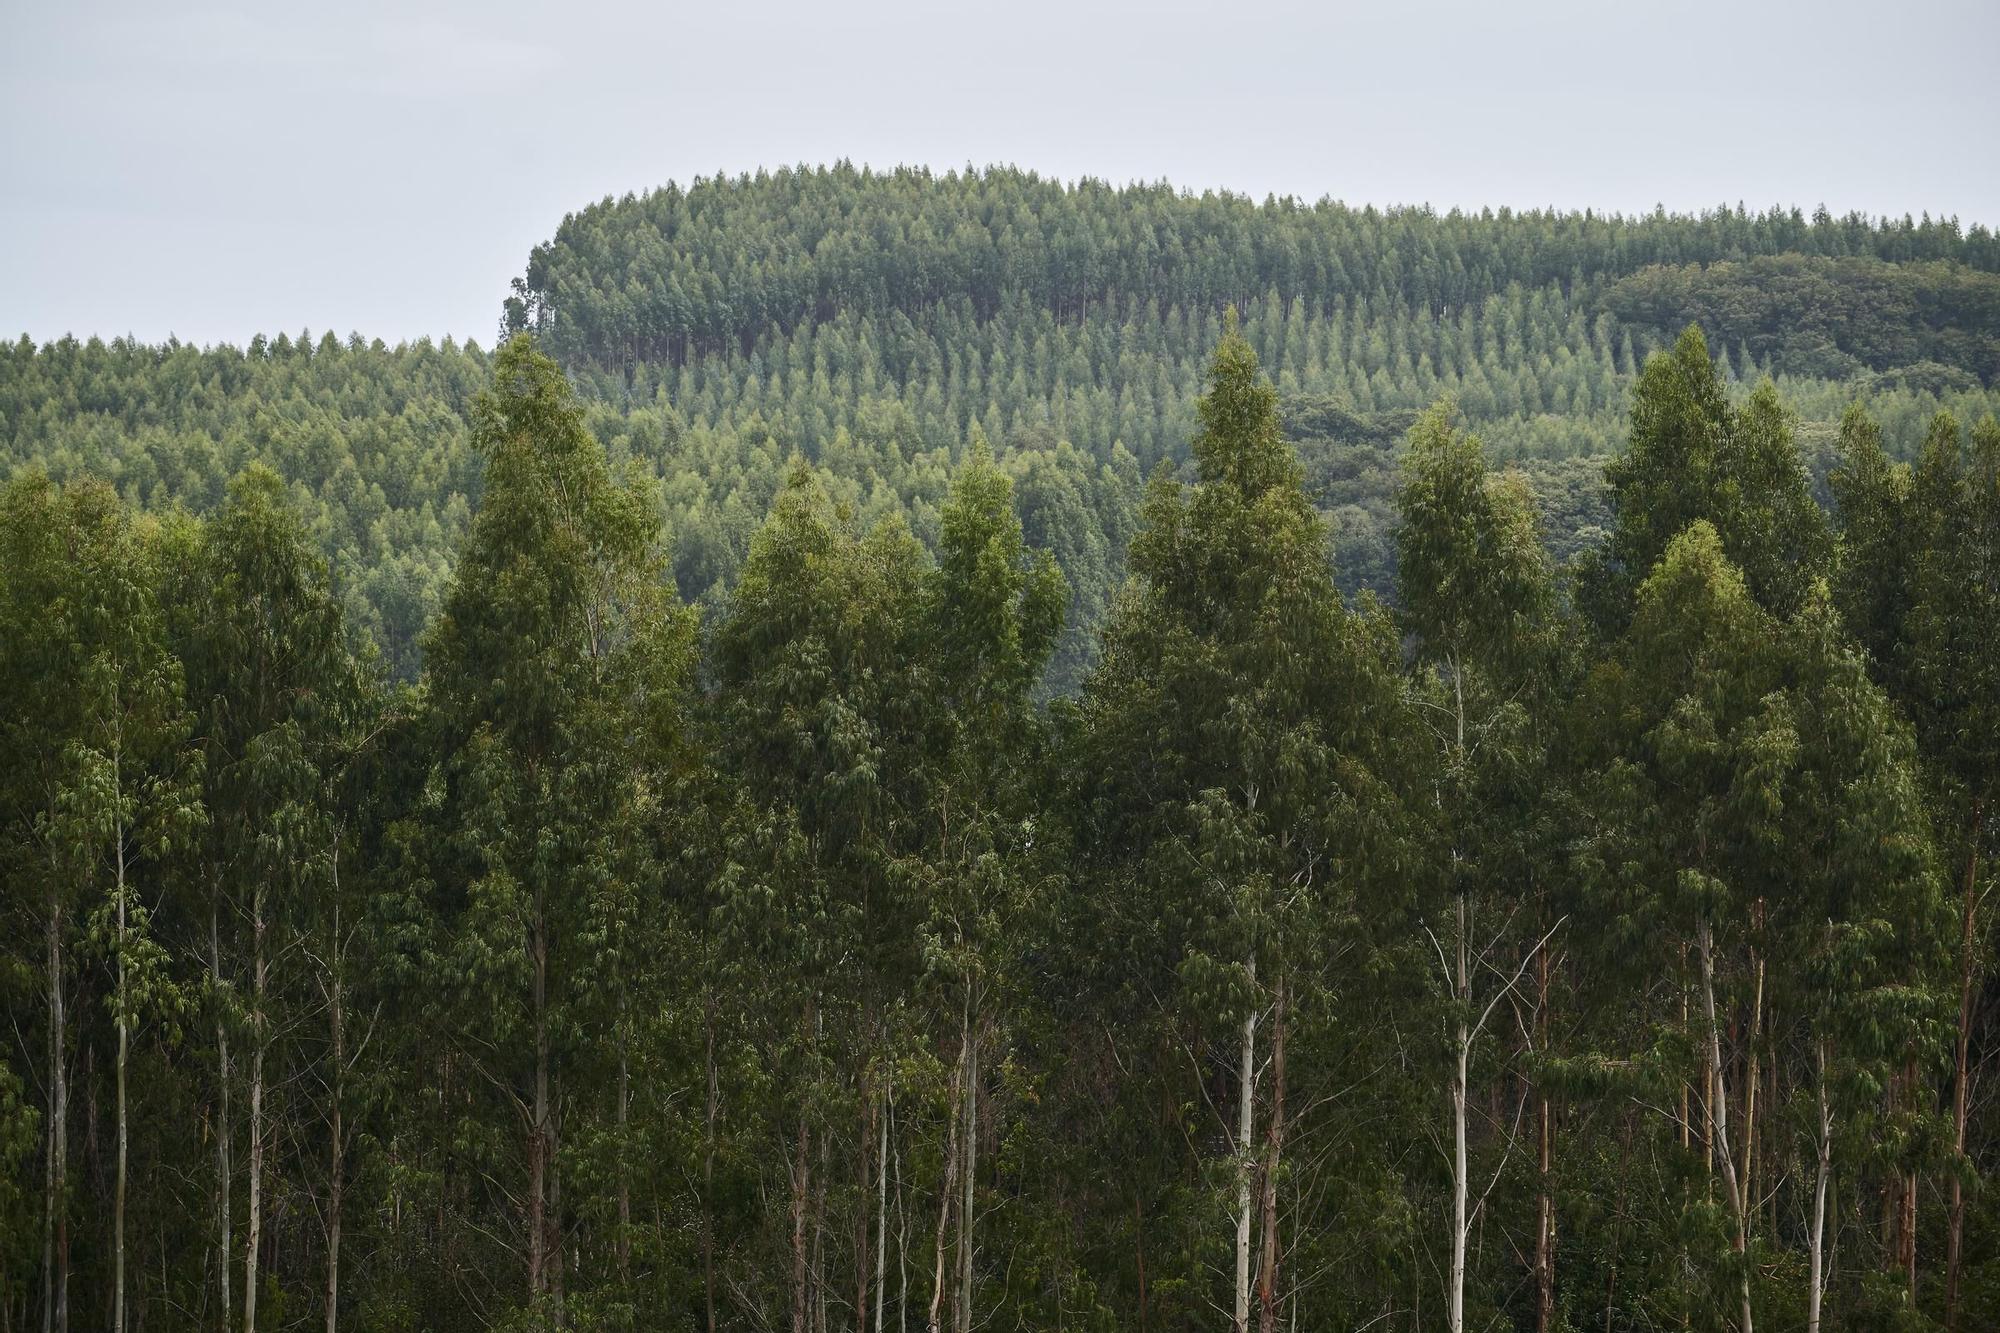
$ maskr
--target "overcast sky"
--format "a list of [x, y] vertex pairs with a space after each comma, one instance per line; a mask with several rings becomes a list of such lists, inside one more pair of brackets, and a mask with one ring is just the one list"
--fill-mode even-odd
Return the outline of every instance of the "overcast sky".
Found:
[[1252, 3], [740, 3], [315, 3], [202, 4], [0, 0], [0, 335], [131, 334], [210, 342], [305, 326], [398, 339], [451, 334], [490, 341], [508, 281], [567, 212], [593, 199], [701, 174], [845, 157], [882, 166], [1010, 163], [1052, 174], [1387, 204], [1688, 210], [1735, 201], [2000, 222], [2000, 5], [1990, 0], [1674, 3], [1670, 0]]

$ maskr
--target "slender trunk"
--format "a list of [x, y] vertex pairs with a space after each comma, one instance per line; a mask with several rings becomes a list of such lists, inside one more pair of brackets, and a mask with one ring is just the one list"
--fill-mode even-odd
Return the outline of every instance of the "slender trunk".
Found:
[[806, 1333], [809, 1314], [808, 1302], [806, 1224], [810, 1186], [809, 1143], [809, 1128], [802, 1109], [798, 1127], [794, 1160], [791, 1172], [792, 1198], [790, 1208], [792, 1263], [791, 1281], [792, 1293], [792, 1333]]
[[116, 1067], [116, 1174], [114, 1196], [114, 1272], [113, 1333], [123, 1333], [125, 1322], [125, 1217], [128, 1180], [128, 1155], [129, 1139], [127, 1081], [128, 1076], [129, 1038], [127, 938], [128, 924], [125, 843], [125, 829], [121, 818], [114, 826], [116, 877], [116, 1026], [117, 1044]]
[[[875, 1245], [875, 1302], [874, 1321], [875, 1333], [883, 1333], [886, 1275], [890, 1122], [893, 1115], [893, 1096], [885, 1089], [883, 1109], [880, 1114], [880, 1135], [876, 1166], [878, 1199]], [[862, 1311], [857, 1308], [857, 1323], [862, 1319]]]
[[[1970, 1072], [1969, 1049], [1976, 997], [1977, 885], [1984, 812], [1984, 798], [1975, 798], [1972, 809], [1967, 861], [1964, 875], [1960, 969], [1961, 993], [1956, 1037], [1953, 1093], [1954, 1145], [1958, 1157], [1964, 1158], [1967, 1134]], [[1950, 1183], [1947, 1238], [1946, 1333], [1956, 1333], [1961, 1274], [1964, 1209], [1963, 1187], [1955, 1172]]]
[[[1538, 1179], [1536, 1261], [1537, 1295], [1536, 1333], [1549, 1333], [1553, 1322], [1554, 1220], [1552, 1185], [1552, 1106], [1544, 1088], [1537, 1088]], [[1548, 948], [1544, 946], [1537, 955], [1537, 1002], [1536, 1025], [1543, 1050], [1547, 1049], [1550, 976]]]
[[1826, 1044], [1823, 1038], [1816, 1045], [1818, 1121], [1817, 1126], [1817, 1155], [1810, 1241], [1807, 1333], [1820, 1333], [1822, 1304], [1824, 1289], [1824, 1240], [1828, 1187], [1831, 1170], [1832, 1136], [1832, 1119], [1827, 1087]]
[[344, 1000], [338, 952], [339, 911], [337, 903], [334, 910], [334, 973], [330, 989], [330, 1011], [332, 1070], [330, 1097], [329, 1195], [326, 1226], [325, 1321], [326, 1333], [338, 1333], [345, 1141], [343, 1090], [346, 1062], [344, 1032]]
[[[1913, 1165], [1905, 1172], [1901, 1197], [1900, 1234], [1902, 1265], [1908, 1303], [1914, 1311], [1917, 1300], [1917, 1236], [1919, 1177]], [[1913, 1116], [1920, 1112], [1922, 1095], [1921, 1084], [1913, 1055], [1906, 1064], [1905, 1087]]]
[[[218, 1000], [215, 1027], [218, 1056], [219, 1107], [216, 1131], [218, 1232], [219, 1236], [218, 1263], [221, 1327], [224, 1333], [232, 1333], [233, 1326], [231, 1318], [233, 1253], [231, 1188], [232, 1182], [231, 1144], [233, 1130], [230, 1101], [232, 1074], [226, 1017]], [[210, 956], [211, 974], [219, 993], [222, 973], [219, 948], [218, 899], [211, 897]]]
[[1720, 1048], [1720, 1030], [1716, 1015], [1712, 930], [1705, 919], [1698, 929], [1704, 1008], [1708, 1031], [1709, 1099], [1714, 1142], [1714, 1155], [1721, 1163], [1735, 1226], [1734, 1247], [1738, 1258], [1742, 1333], [1754, 1333], [1750, 1280], [1748, 1268], [1746, 1204], [1729, 1144], [1725, 1077]]
[[[1242, 1020], [1238, 1095], [1236, 1219], [1234, 1307], [1232, 1325], [1233, 1333], [1248, 1333], [1250, 1281], [1251, 1190], [1254, 1162], [1252, 1146], [1255, 1076], [1255, 1033], [1257, 1011], [1254, 1002]], [[1255, 980], [1255, 955], [1245, 963], [1254, 994]]]
[[950, 1108], [946, 1150], [943, 1161], [943, 1177], [939, 1192], [939, 1210], [935, 1239], [932, 1293], [926, 1328], [928, 1333], [940, 1333], [945, 1279], [946, 1236], [960, 1160], [959, 1149], [961, 1107], [958, 1082], [963, 1076], [966, 1055], [963, 1051], [947, 1096]]
[[629, 1295], [631, 1285], [631, 1215], [630, 1164], [632, 1155], [629, 1141], [630, 1083], [630, 1059], [625, 1020], [621, 1019], [617, 1107], [617, 1135], [619, 1163], [618, 1194], [619, 1228], [616, 1253], [620, 1282]]
[[703, 1223], [702, 1246], [704, 1299], [707, 1333], [717, 1333], [714, 1247], [713, 1174], [716, 1138], [715, 1134], [719, 1100], [719, 1080], [715, 1057], [714, 995], [711, 987], [705, 1010], [705, 1082], [703, 1188]]
[[1281, 970], [1276, 982], [1273, 1018], [1271, 1066], [1271, 1102], [1261, 1183], [1261, 1214], [1262, 1232], [1259, 1270], [1259, 1333], [1277, 1333], [1278, 1321], [1277, 1290], [1280, 1241], [1277, 1208], [1277, 1183], [1284, 1140], [1286, 1075], [1285, 1056], [1288, 1016], [1286, 982]]
[[979, 1033], [975, 1002], [968, 993], [966, 1028], [965, 1118], [961, 1139], [964, 1157], [960, 1183], [962, 1194], [960, 1217], [959, 1287], [956, 1305], [958, 1333], [971, 1333], [973, 1312], [973, 1282], [976, 1230], [975, 1197], [978, 1136]]
[[[1741, 1173], [1745, 1195], [1746, 1227], [1755, 1196], [1755, 1153], [1759, 1075], [1759, 1044], [1762, 1035], [1764, 995], [1766, 968], [1765, 959], [1753, 951], [1754, 965], [1753, 1001], [1749, 1037], [1746, 1047], [1747, 1069], [1744, 1092], [1743, 1163]], [[1761, 923], [1763, 908], [1761, 902], [1756, 908]]]
[[45, 1165], [43, 1283], [44, 1287], [43, 1333], [68, 1333], [67, 1125], [68, 1093], [65, 1058], [67, 1041], [64, 988], [63, 914], [59, 885], [52, 874], [47, 939], [49, 962], [50, 1102], [47, 1155]]
[[244, 1333], [255, 1333], [262, 1220], [262, 1176], [265, 1142], [263, 1115], [265, 1050], [267, 1037], [265, 1006], [268, 972], [266, 953], [266, 887], [261, 876], [253, 893], [252, 929], [253, 947], [253, 989], [252, 1038], [249, 1115], [248, 1210], [245, 1238], [245, 1265], [243, 1317]]
[[546, 1001], [547, 989], [547, 946], [538, 892], [534, 925], [530, 940], [535, 1058], [529, 1132], [529, 1187], [527, 1203], [528, 1293], [532, 1305], [549, 1291], [548, 1208], [550, 1161], [548, 1125], [550, 1113], [549, 1042]]
[[[870, 1272], [872, 1261], [870, 1250], [872, 1231], [867, 1214], [866, 1202], [874, 1176], [871, 1176], [871, 1156], [877, 1136], [878, 1120], [884, 1125], [873, 1090], [864, 1083], [862, 1099], [861, 1131], [858, 1142], [860, 1166], [856, 1213], [856, 1297], [854, 1305], [855, 1329], [860, 1333], [867, 1325]], [[880, 1163], [875, 1163], [876, 1172], [880, 1173]]]

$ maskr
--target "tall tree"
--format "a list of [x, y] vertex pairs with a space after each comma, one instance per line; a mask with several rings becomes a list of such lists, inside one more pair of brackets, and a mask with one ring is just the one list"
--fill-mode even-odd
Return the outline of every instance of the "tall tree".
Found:
[[[1448, 1002], [1452, 1217], [1445, 1320], [1453, 1333], [1464, 1329], [1467, 1250], [1484, 1194], [1474, 1201], [1469, 1158], [1475, 1048], [1547, 943], [1548, 924], [1523, 934], [1514, 923], [1535, 903], [1530, 880], [1547, 861], [1549, 817], [1546, 725], [1557, 692], [1560, 637], [1552, 581], [1530, 497], [1519, 477], [1489, 477], [1480, 440], [1453, 428], [1450, 406], [1439, 404], [1413, 426], [1405, 459], [1397, 543], [1402, 622], [1411, 639], [1421, 701], [1435, 751], [1433, 801], [1439, 899], [1428, 904], [1445, 918], [1444, 937], [1426, 920]], [[1550, 1261], [1545, 1220], [1538, 1222], [1537, 1279]], [[1501, 1166], [1514, 1137], [1502, 1126]]]
[[673, 616], [662, 582], [652, 501], [643, 485], [616, 480], [559, 370], [523, 334], [495, 358], [493, 386], [476, 405], [474, 439], [486, 463], [484, 498], [459, 562], [457, 578], [426, 648], [436, 753], [439, 942], [453, 1005], [453, 1048], [496, 1096], [495, 1110], [523, 1131], [517, 1183], [499, 1196], [519, 1202], [513, 1228], [529, 1306], [550, 1318], [562, 1317], [567, 1267], [560, 1174], [568, 1040], [589, 1041], [568, 1018], [588, 975], [578, 922], [611, 876], [631, 805], [631, 776], [620, 768], [629, 716], [619, 691], [626, 655], [647, 653]]

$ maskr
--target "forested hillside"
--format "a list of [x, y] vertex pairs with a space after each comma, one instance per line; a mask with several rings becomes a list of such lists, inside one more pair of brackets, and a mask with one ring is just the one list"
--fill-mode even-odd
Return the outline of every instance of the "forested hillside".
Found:
[[[253, 462], [199, 520], [90, 479], [25, 474], [0, 489], [0, 993], [13, 1024], [0, 1082], [0, 1325], [8, 1328], [1017, 1329], [1981, 1329], [2000, 1308], [2000, 1113], [1993, 1096], [1992, 807], [2000, 786], [2000, 421], [1933, 417], [1913, 467], [1893, 463], [1864, 408], [1841, 419], [1827, 513], [1777, 390], [1735, 395], [1695, 329], [1652, 358], [1631, 387], [1627, 446], [1604, 474], [1604, 533], [1565, 580], [1549, 554], [1530, 480], [1502, 472], [1447, 405], [1416, 416], [1388, 473], [1393, 606], [1343, 597], [1309, 478], [1314, 450], [1388, 448], [1323, 401], [1286, 411], [1249, 341], [1225, 320], [1194, 404], [1187, 473], [1149, 483], [1075, 698], [1036, 702], [1073, 597], [1058, 562], [1026, 539], [1027, 477], [978, 441], [940, 454], [929, 549], [894, 504], [865, 521], [802, 456], [782, 466], [731, 590], [700, 614], [676, 590], [659, 482], [617, 467], [562, 368], [521, 335], [497, 353], [292, 346], [219, 361], [373, 411], [385, 440], [485, 371], [454, 414], [480, 478], [410, 686], [391, 685], [348, 627], [314, 491]], [[400, 399], [336, 393], [338, 365], [434, 368]], [[290, 437], [305, 391], [231, 418]], [[26, 354], [101, 365], [131, 349]]]
[[[979, 435], [1015, 482], [1030, 544], [1055, 554], [1073, 590], [1070, 625], [1048, 678], [1056, 692], [1074, 691], [1123, 563], [1144, 479], [1162, 461], [1186, 468], [1200, 374], [1229, 301], [1276, 386], [1316, 504], [1334, 520], [1343, 590], [1392, 589], [1394, 450], [1417, 413], [1446, 394], [1486, 440], [1489, 456], [1532, 477], [1553, 551], [1576, 555], [1603, 531], [1602, 461], [1622, 444], [1636, 367], [1693, 320], [1706, 327], [1733, 394], [1774, 376], [1816, 477], [1824, 476], [1842, 411], [1864, 397], [1893, 457], [1912, 458], [1936, 410], [1972, 421], [2000, 407], [2000, 242], [1981, 227], [1725, 210], [1701, 217], [1380, 211], [1046, 180], [1015, 171], [875, 174], [840, 166], [707, 180], [586, 208], [535, 251], [503, 314], [505, 329], [531, 328], [566, 368], [611, 459], [655, 476], [679, 594], [711, 605], [730, 586], [795, 451], [864, 523], [894, 511], [933, 549], [949, 472]], [[384, 347], [301, 333], [238, 349], [61, 342], [0, 347], [0, 468], [107, 479], [133, 504], [212, 512], [230, 476], [252, 459], [276, 468], [336, 572], [350, 621], [376, 638], [397, 677], [415, 676], [419, 629], [437, 609], [480, 482], [465, 420], [489, 359], [476, 345]]]
[[498, 348], [283, 334], [238, 348], [70, 339], [0, 345], [0, 914], [0, 1328], [462, 1330], [1482, 1329], [1976, 1331], [2000, 1318], [2000, 1147], [1992, 890], [2000, 759], [2000, 241], [1981, 227], [1725, 210], [1697, 217], [1361, 210], [984, 172], [873, 174], [844, 167], [702, 180], [568, 217], [504, 303]]

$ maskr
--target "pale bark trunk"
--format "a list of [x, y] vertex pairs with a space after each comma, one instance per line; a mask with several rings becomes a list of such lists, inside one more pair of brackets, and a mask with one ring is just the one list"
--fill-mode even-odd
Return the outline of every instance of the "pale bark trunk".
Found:
[[[1961, 995], [1955, 1045], [1953, 1101], [1955, 1151], [1960, 1158], [1964, 1157], [1967, 1135], [1970, 1071], [1969, 1050], [1976, 996], [1977, 916], [1977, 884], [1984, 811], [1983, 799], [1975, 799], [1971, 815], [1970, 845], [1964, 877], [1961, 950]], [[1955, 1172], [1951, 1177], [1948, 1216], [1945, 1326], [1948, 1333], [1956, 1333], [1961, 1275], [1964, 1207], [1963, 1186]]]
[[52, 874], [48, 930], [50, 1041], [50, 1107], [45, 1175], [43, 1276], [44, 1280], [43, 1333], [68, 1333], [68, 1234], [66, 1213], [68, 1088], [65, 1057], [67, 1035], [63, 985], [62, 909], [59, 886]]
[[806, 1333], [809, 1315], [808, 1299], [806, 1223], [810, 1187], [809, 1130], [802, 1111], [797, 1136], [795, 1157], [791, 1173], [792, 1197], [790, 1208], [792, 1263], [792, 1333]]
[[963, 1077], [964, 1057], [963, 1052], [947, 1096], [950, 1107], [946, 1150], [943, 1161], [944, 1174], [939, 1192], [939, 1210], [935, 1236], [932, 1294], [926, 1326], [927, 1333], [940, 1333], [945, 1280], [946, 1237], [959, 1165], [959, 1148], [961, 1104], [957, 1081]]
[[[890, 1123], [893, 1113], [893, 1099], [885, 1092], [883, 1109], [880, 1115], [880, 1138], [876, 1164], [878, 1203], [875, 1249], [875, 1302], [874, 1321], [875, 1333], [883, 1333], [886, 1280], [886, 1264]], [[857, 1320], [861, 1319], [861, 1312], [857, 1310]]]
[[550, 1171], [548, 1126], [550, 1113], [549, 1050], [546, 1004], [547, 970], [547, 949], [542, 927], [538, 890], [535, 927], [531, 941], [532, 983], [535, 1059], [529, 1132], [528, 1263], [528, 1293], [532, 1304], [549, 1290], [549, 1267], [547, 1209]]
[[1826, 1046], [1823, 1038], [1816, 1046], [1818, 1116], [1817, 1153], [1810, 1245], [1807, 1333], [1820, 1333], [1822, 1303], [1824, 1291], [1824, 1240], [1828, 1185], [1831, 1172], [1832, 1120], [1827, 1088]]
[[346, 1066], [343, 981], [341, 967], [342, 945], [338, 896], [338, 858], [334, 862], [334, 901], [330, 953], [332, 972], [328, 988], [332, 1070], [329, 1089], [329, 1192], [326, 1228], [327, 1245], [324, 1302], [325, 1333], [338, 1333], [341, 1229], [344, 1188], [344, 1122], [343, 1091]]
[[268, 967], [266, 955], [266, 892], [264, 882], [260, 879], [253, 894], [253, 995], [251, 1073], [250, 1082], [248, 1184], [243, 1315], [245, 1333], [255, 1333], [262, 1220], [262, 1176], [265, 1142], [263, 1116], [265, 1047], [267, 1040], [265, 1006]]
[[1458, 895], [1455, 993], [1459, 1004], [1455, 1030], [1455, 1060], [1450, 1091], [1453, 1117], [1453, 1231], [1447, 1307], [1448, 1333], [1462, 1333], [1464, 1318], [1464, 1292], [1469, 1224], [1468, 1123], [1470, 1032], [1468, 1014], [1472, 999], [1470, 986], [1468, 905], [1463, 894]]
[[1729, 1144], [1725, 1074], [1721, 1058], [1719, 1026], [1716, 1015], [1712, 933], [1709, 923], [1703, 920], [1697, 932], [1702, 974], [1703, 998], [1708, 1031], [1710, 1117], [1713, 1127], [1713, 1156], [1721, 1162], [1735, 1229], [1734, 1246], [1742, 1269], [1740, 1276], [1741, 1333], [1754, 1333], [1750, 1281], [1748, 1272], [1746, 1202]]
[[705, 1011], [705, 1082], [703, 1188], [703, 1279], [706, 1326], [708, 1333], [716, 1333], [717, 1326], [715, 1288], [713, 1185], [713, 1171], [715, 1152], [715, 1132], [719, 1099], [719, 1080], [715, 1057], [714, 1001], [711, 989]]
[[619, 1227], [616, 1251], [620, 1280], [629, 1297], [631, 1283], [631, 1207], [630, 1172], [631, 1150], [628, 1142], [630, 1102], [630, 1078], [628, 1042], [625, 1037], [625, 1023], [621, 1017], [617, 1110], [617, 1135], [619, 1160], [618, 1195]]
[[1282, 970], [1276, 982], [1273, 1018], [1271, 1068], [1271, 1102], [1261, 1183], [1261, 1211], [1262, 1233], [1259, 1272], [1259, 1333], [1277, 1333], [1279, 1319], [1277, 1294], [1280, 1242], [1277, 1206], [1277, 1179], [1281, 1163], [1285, 1128], [1285, 1099], [1286, 1081], [1285, 1054], [1288, 1019], [1288, 995]]
[[[125, 1324], [126, 1268], [125, 1217], [128, 1180], [129, 1134], [127, 1084], [129, 1052], [130, 1017], [127, 1011], [128, 995], [127, 935], [128, 927], [124, 821], [118, 820], [115, 825], [117, 963], [116, 976], [117, 1051], [116, 1062], [116, 1179], [114, 1197], [114, 1278], [113, 1333], [123, 1333]], [[114, 767], [114, 791], [122, 781]]]
[[[1536, 1263], [1537, 1293], [1536, 1333], [1549, 1333], [1553, 1320], [1554, 1256], [1554, 1217], [1552, 1187], [1552, 1107], [1545, 1090], [1537, 1088], [1538, 1149], [1537, 1168], [1538, 1178]], [[1537, 1000], [1536, 1025], [1544, 1051], [1547, 1047], [1550, 973], [1548, 951], [1545, 943], [1537, 957]]]
[[[1251, 1186], [1254, 1168], [1252, 1146], [1255, 1074], [1255, 1030], [1257, 1013], [1254, 1002], [1242, 1020], [1238, 1095], [1236, 1221], [1233, 1333], [1248, 1333], [1250, 1282]], [[1245, 964], [1254, 992], [1255, 962], [1254, 956]]]
[[978, 1138], [978, 1087], [979, 1079], [978, 1048], [979, 1032], [969, 997], [966, 1035], [965, 1119], [961, 1139], [964, 1156], [960, 1184], [962, 1192], [960, 1220], [959, 1287], [956, 1306], [958, 1333], [971, 1333], [973, 1314], [973, 1284], [976, 1230], [975, 1197]]
[[[219, 1109], [216, 1131], [219, 1248], [218, 1257], [221, 1327], [224, 1333], [234, 1333], [231, 1313], [233, 1252], [231, 1191], [233, 1170], [231, 1160], [232, 1121], [230, 1100], [232, 1075], [226, 1020], [218, 1005], [215, 1028], [218, 1049]], [[219, 991], [221, 981], [221, 968], [217, 901], [211, 900], [211, 975]]]

